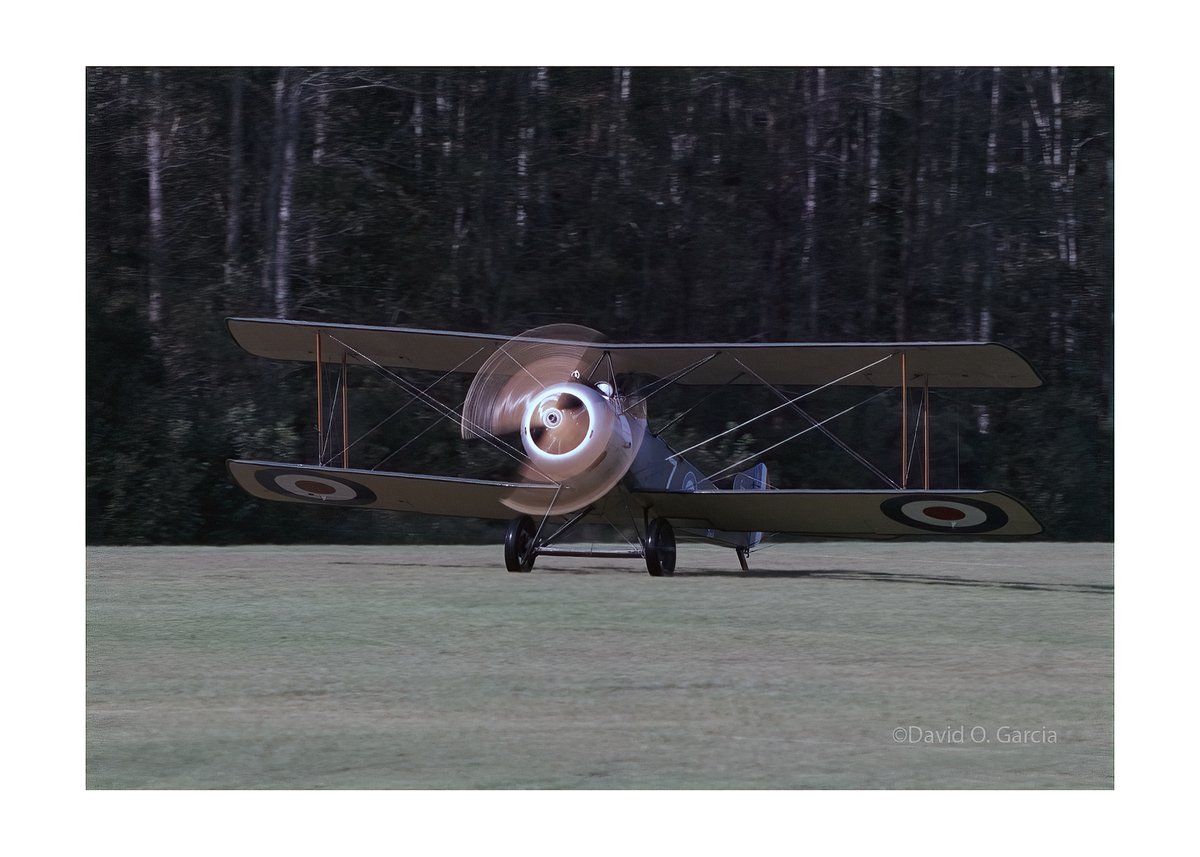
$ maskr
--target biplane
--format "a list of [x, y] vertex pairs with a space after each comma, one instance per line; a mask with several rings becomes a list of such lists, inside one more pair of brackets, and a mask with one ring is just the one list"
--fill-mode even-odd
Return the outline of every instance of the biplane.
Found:
[[[934, 488], [931, 484], [929, 396], [937, 388], [1036, 388], [1044, 382], [1024, 357], [1002, 344], [981, 342], [664, 344], [608, 343], [596, 331], [577, 325], [549, 325], [514, 336], [270, 319], [230, 318], [226, 325], [237, 344], [250, 354], [279, 361], [304, 361], [314, 365], [317, 449], [316, 465], [233, 459], [226, 463], [234, 481], [253, 496], [266, 500], [508, 521], [503, 550], [507, 570], [528, 573], [539, 556], [629, 557], [643, 560], [651, 576], [672, 575], [676, 564], [676, 538], [711, 542], [733, 549], [743, 570], [766, 533], [827, 537], [882, 538], [909, 536], [1029, 536], [1043, 527], [1021, 503], [999, 491]], [[845, 446], [825, 425], [841, 414], [819, 420], [799, 405], [802, 400], [834, 385], [899, 389], [899, 471], [893, 476], [863, 459], [887, 487], [867, 490], [823, 490], [777, 487], [769, 482], [765, 463], [746, 458], [709, 474], [684, 457], [698, 447], [773, 414], [796, 419], [797, 432], [759, 455], [816, 429]], [[512, 478], [502, 481], [351, 467], [348, 367], [366, 367], [388, 378], [444, 419], [456, 421], [463, 440], [489, 444], [512, 460]], [[762, 384], [777, 395], [780, 403], [698, 444], [677, 451], [649, 426], [646, 401], [671, 385], [720, 386]], [[625, 535], [626, 547], [585, 547], [566, 538], [581, 524], [606, 522]], [[443, 402], [434, 389], [441, 380], [457, 372], [474, 375], [462, 404]], [[418, 371], [442, 373], [435, 383], [420, 387], [404, 374]], [[908, 486], [918, 445], [922, 447], [920, 487]]]

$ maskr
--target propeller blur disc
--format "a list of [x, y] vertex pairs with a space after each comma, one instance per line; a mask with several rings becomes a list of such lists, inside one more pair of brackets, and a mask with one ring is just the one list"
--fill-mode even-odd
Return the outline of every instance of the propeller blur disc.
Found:
[[549, 506], [522, 502], [519, 491], [504, 501], [512, 510], [531, 515], [563, 515], [583, 509], [606, 495], [628, 471], [640, 447], [646, 424], [644, 404], [625, 413], [608, 377], [594, 385], [590, 373], [603, 371], [601, 334], [589, 328], [570, 324], [539, 327], [507, 342], [487, 360], [473, 380], [463, 406], [462, 436], [470, 438], [519, 432], [529, 461], [520, 467], [518, 477], [523, 481], [554, 482], [560, 486]]
[[587, 373], [603, 353], [592, 345], [602, 339], [602, 335], [593, 329], [573, 324], [559, 324], [535, 328], [505, 343], [484, 363], [470, 385], [462, 411], [462, 436], [467, 439], [520, 431], [522, 418], [531, 398], [553, 384], [569, 380], [574, 372]]

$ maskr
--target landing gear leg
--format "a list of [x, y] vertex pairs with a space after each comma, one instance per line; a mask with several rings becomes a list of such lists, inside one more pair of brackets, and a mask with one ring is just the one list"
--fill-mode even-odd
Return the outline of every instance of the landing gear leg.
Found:
[[533, 521], [527, 514], [512, 520], [507, 528], [504, 547], [505, 566], [509, 572], [531, 572], [537, 554], [535, 542], [537, 531]]
[[649, 525], [647, 529], [645, 551], [645, 557], [648, 573], [652, 576], [673, 576], [676, 559], [676, 546], [673, 528], [665, 518], [655, 518]]
[[749, 568], [747, 559], [748, 555], [748, 548], [742, 547], [737, 547], [736, 552], [741, 568], [744, 572], [748, 572]]

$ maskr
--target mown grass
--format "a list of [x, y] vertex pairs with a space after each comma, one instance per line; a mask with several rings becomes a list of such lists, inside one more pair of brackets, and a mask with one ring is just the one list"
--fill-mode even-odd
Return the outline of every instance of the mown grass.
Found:
[[87, 572], [87, 782], [90, 788], [1111, 788], [1113, 783], [1113, 573], [1111, 545], [944, 543], [815, 543], [774, 547], [751, 556], [752, 573], [743, 575], [729, 550], [683, 545], [675, 578], [651, 579], [639, 563], [542, 557], [531, 575], [506, 574], [497, 547], [89, 548]]

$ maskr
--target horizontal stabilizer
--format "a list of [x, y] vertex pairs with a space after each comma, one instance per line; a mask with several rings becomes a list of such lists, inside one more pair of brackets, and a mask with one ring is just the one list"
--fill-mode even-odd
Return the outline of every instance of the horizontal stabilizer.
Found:
[[[983, 342], [829, 343], [587, 343], [566, 343], [583, 347], [581, 360], [594, 362], [609, 354], [614, 372], [677, 378], [677, 383], [690, 385], [757, 384], [816, 386], [836, 381], [843, 385], [889, 387], [901, 384], [902, 365], [907, 382], [946, 388], [1032, 388], [1042, 386], [1041, 376], [1019, 353], [1002, 344]], [[511, 337], [501, 335], [269, 319], [227, 318], [230, 334], [243, 349], [254, 355], [277, 360], [315, 361], [318, 333], [324, 362], [382, 366], [387, 368], [474, 373]], [[530, 338], [529, 342], [565, 342]]]
[[991, 491], [961, 491], [942, 492], [879, 490], [709, 490], [689, 492], [675, 491], [632, 491], [632, 498], [655, 517], [667, 517], [675, 526], [749, 532], [760, 531], [818, 536], [846, 536], [981, 535], [1026, 536], [1039, 534], [1043, 527], [1023, 505], [1003, 493]]
[[512, 519], [516, 513], [504, 502], [515, 500], [526, 505], [550, 505], [558, 486], [554, 484], [501, 482], [426, 475], [324, 467], [276, 462], [231, 460], [226, 463], [231, 476], [247, 492], [260, 499], [324, 505], [503, 520]]

